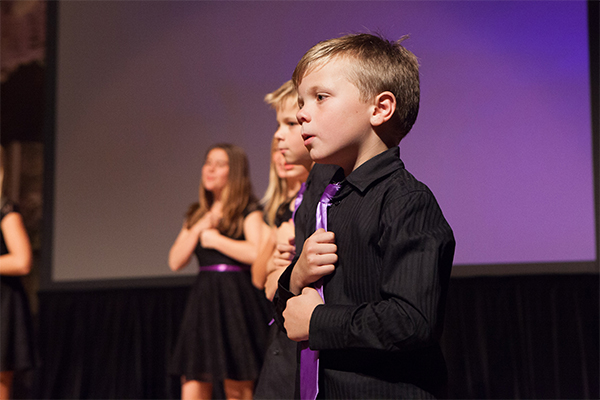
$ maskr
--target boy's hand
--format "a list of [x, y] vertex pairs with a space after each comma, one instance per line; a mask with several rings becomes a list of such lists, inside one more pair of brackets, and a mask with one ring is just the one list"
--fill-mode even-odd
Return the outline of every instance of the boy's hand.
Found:
[[287, 301], [286, 307], [282, 314], [284, 318], [284, 326], [290, 339], [296, 341], [301, 341], [308, 340], [309, 336], [310, 320], [314, 309], [320, 304], [324, 304], [319, 294], [313, 287], [305, 287], [300, 295], [293, 297]]
[[283, 222], [276, 232], [276, 238], [277, 244], [271, 260], [270, 259], [267, 265], [267, 274], [268, 274], [280, 268], [285, 268], [289, 265], [295, 254], [294, 225], [288, 222]]
[[[282, 268], [286, 268], [290, 264], [292, 260], [295, 255], [295, 246], [292, 244], [288, 244], [278, 243], [273, 254], [271, 259], [267, 266], [267, 274], [277, 269]], [[293, 237], [291, 240], [293, 244]]]
[[295, 225], [291, 222], [288, 221], [280, 223], [282, 224], [277, 228], [276, 233], [276, 239], [277, 243], [282, 243], [289, 244], [291, 239], [295, 238]]
[[338, 261], [337, 250], [335, 243], [335, 234], [321, 228], [311, 235], [304, 243], [303, 249], [291, 273], [290, 284], [289, 288], [292, 293], [297, 295], [307, 286], [315, 282], [322, 277], [332, 273], [335, 269], [334, 263]]

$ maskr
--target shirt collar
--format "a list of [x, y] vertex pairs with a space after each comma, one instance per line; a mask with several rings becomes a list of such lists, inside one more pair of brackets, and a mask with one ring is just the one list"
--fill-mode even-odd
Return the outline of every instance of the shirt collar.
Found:
[[353, 171], [346, 177], [346, 181], [356, 188], [362, 193], [374, 182], [379, 179], [399, 169], [403, 169], [404, 165], [399, 156], [399, 146], [395, 146], [387, 150], [368, 160]]

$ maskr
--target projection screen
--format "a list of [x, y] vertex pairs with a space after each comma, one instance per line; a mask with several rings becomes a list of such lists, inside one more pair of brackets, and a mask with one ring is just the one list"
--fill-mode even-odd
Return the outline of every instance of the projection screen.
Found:
[[419, 57], [421, 68], [421, 106], [416, 125], [399, 147], [407, 169], [432, 189], [457, 237], [454, 273], [516, 273], [530, 265], [546, 266], [553, 272], [593, 271], [597, 264], [596, 256], [587, 2], [461, 2], [355, 1], [351, 2], [109, 1], [59, 2], [56, 17], [55, 92], [52, 160], [52, 199], [50, 271], [43, 287], [77, 287], [93, 282], [98, 285], [133, 284], [140, 281], [162, 284], [198, 272], [194, 264], [178, 275], [168, 270], [167, 256], [189, 204], [197, 200], [200, 170], [207, 147], [219, 141], [240, 144], [249, 154], [254, 191], [259, 198], [267, 187], [270, 142], [276, 126], [274, 112], [263, 101], [263, 96], [289, 79], [298, 59], [316, 42], [348, 33], [377, 32], [392, 40], [410, 34], [404, 45]]

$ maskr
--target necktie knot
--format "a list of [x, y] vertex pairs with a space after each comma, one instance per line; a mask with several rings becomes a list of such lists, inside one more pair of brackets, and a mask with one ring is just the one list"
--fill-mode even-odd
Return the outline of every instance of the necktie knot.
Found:
[[324, 191], [317, 207], [316, 218], [316, 229], [322, 228], [327, 230], [327, 208], [329, 205], [332, 198], [336, 194], [340, 187], [340, 183], [332, 183], [327, 186]]
[[325, 204], [329, 204], [334, 195], [336, 194], [340, 187], [340, 183], [333, 183], [328, 185], [327, 185], [322, 196], [320, 200], [321, 203]]

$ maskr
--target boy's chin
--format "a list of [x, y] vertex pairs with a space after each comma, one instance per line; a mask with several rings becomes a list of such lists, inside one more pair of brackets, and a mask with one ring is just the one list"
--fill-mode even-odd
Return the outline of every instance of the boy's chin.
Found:
[[318, 153], [311, 149], [309, 153], [311, 160], [316, 163], [323, 164], [330, 164], [332, 163], [329, 159], [328, 157]]
[[291, 165], [297, 165], [299, 162], [298, 158], [294, 156], [289, 156], [289, 155], [285, 157], [286, 164]]

